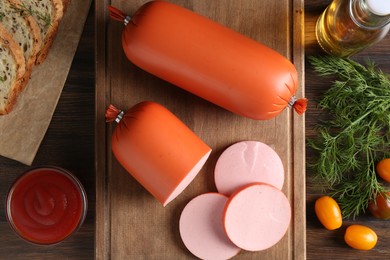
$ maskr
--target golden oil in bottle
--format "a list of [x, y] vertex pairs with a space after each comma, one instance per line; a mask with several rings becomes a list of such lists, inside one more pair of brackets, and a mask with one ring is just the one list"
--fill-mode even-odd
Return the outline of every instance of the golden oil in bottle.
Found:
[[316, 25], [316, 34], [317, 40], [322, 49], [329, 54], [340, 57], [348, 57], [379, 41], [385, 37], [390, 28], [390, 0], [334, 0], [327, 8], [319, 18]]

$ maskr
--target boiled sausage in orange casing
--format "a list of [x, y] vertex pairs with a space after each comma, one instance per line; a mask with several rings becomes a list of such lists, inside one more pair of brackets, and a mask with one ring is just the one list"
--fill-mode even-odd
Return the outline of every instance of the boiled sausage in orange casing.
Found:
[[114, 155], [120, 164], [148, 191], [165, 206], [182, 192], [196, 176], [206, 161], [211, 152], [211, 148], [206, 144], [197, 136], [179, 119], [167, 109], [161, 105], [157, 103], [149, 101], [145, 101], [135, 105], [126, 112], [119, 110], [112, 106], [109, 107], [106, 112], [106, 118], [108, 122], [115, 120], [118, 124], [112, 135], [111, 147]]
[[114, 8], [110, 7], [111, 17], [125, 22], [126, 26], [122, 36], [122, 43], [125, 54], [130, 61], [139, 67], [152, 74], [237, 114], [254, 119], [263, 120], [274, 118], [288, 106], [294, 106], [298, 113], [303, 113], [306, 108], [306, 99], [301, 99], [297, 101], [294, 95], [298, 85], [298, 78], [296, 69], [290, 61], [275, 51], [253, 40], [200, 15], [179, 6], [163, 1], [151, 1], [142, 6], [131, 18]]

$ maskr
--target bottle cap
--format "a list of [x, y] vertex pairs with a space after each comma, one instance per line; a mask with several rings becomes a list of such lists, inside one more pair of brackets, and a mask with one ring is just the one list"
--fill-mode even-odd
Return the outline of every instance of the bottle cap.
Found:
[[385, 16], [390, 15], [390, 1], [388, 0], [366, 0], [366, 3], [371, 12], [377, 15], [381, 16]]

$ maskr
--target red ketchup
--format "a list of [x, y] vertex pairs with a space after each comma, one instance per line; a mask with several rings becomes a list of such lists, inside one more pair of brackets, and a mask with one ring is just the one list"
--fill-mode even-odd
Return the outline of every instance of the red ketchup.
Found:
[[45, 167], [30, 170], [17, 179], [9, 191], [7, 198], [6, 214], [9, 223], [19, 236], [32, 243], [46, 245], [58, 243], [67, 238], [81, 226], [85, 218], [87, 210], [87, 200], [85, 191], [78, 179], [64, 169], [53, 167]]

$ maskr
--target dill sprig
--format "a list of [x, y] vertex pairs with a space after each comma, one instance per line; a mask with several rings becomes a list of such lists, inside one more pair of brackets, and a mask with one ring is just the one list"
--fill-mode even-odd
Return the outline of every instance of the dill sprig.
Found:
[[6, 78], [2, 76], [0, 76], [0, 81], [3, 82], [7, 79]]
[[0, 13], [0, 21], [1, 23], [4, 17], [5, 17], [5, 13], [1, 12]]
[[50, 26], [51, 22], [51, 18], [50, 14], [46, 13], [45, 14], [31, 9], [32, 8], [27, 6], [23, 3], [22, 3], [18, 5], [13, 5], [12, 7], [15, 11], [19, 12], [24, 16], [34, 16], [34, 15], [43, 22], [45, 27], [46, 27]]
[[317, 152], [318, 158], [310, 165], [315, 172], [315, 176], [319, 178], [339, 204], [345, 218], [356, 217], [367, 209], [369, 202], [374, 199], [378, 193], [386, 191], [385, 187], [377, 180], [375, 166], [378, 161], [390, 155], [389, 149], [390, 145], [390, 83], [389, 76], [376, 68], [374, 62], [368, 62], [366, 67], [352, 60], [328, 56], [309, 57], [310, 62], [318, 74], [322, 76], [333, 75], [336, 79], [319, 102], [319, 107], [326, 112], [330, 119], [321, 121], [318, 126], [318, 140], [308, 140], [308, 145]]

